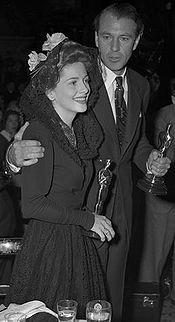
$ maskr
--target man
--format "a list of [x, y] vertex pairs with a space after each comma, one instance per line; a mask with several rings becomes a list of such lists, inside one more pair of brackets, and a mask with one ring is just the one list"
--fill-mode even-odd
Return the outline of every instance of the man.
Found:
[[143, 237], [144, 235], [142, 257], [139, 264], [139, 271], [138, 280], [145, 283], [145, 282], [150, 283], [155, 282], [160, 283], [162, 272], [171, 248], [174, 247], [172, 259], [172, 285], [171, 298], [174, 305], [175, 303], [175, 250], [175, 246], [174, 242], [175, 238], [175, 199], [174, 195], [175, 187], [175, 118], [175, 104], [171, 104], [160, 108], [153, 119], [152, 126], [154, 130], [154, 134], [153, 139], [156, 146], [160, 146], [160, 133], [166, 129], [168, 123], [172, 125], [170, 129], [171, 143], [167, 151], [167, 155], [171, 160], [171, 167], [165, 177], [165, 181], [167, 189], [167, 196], [155, 196], [149, 193], [145, 195], [145, 208], [144, 210], [142, 205], [140, 205], [139, 212], [141, 207], [142, 207], [142, 213], [145, 210], [145, 223]]
[[[107, 285], [109, 293], [109, 299], [112, 304], [113, 316], [113, 321], [117, 322], [121, 321], [126, 260], [128, 251], [132, 217], [132, 182], [131, 163], [136, 162], [137, 166], [144, 172], [146, 172], [146, 167], [156, 175], [164, 175], [169, 167], [170, 160], [166, 158], [160, 159], [158, 151], [152, 151], [152, 147], [148, 142], [144, 134], [144, 116], [149, 100], [149, 85], [146, 79], [126, 66], [134, 50], [136, 49], [143, 32], [143, 24], [135, 8], [129, 4], [125, 3], [115, 3], [99, 13], [95, 20], [95, 40], [99, 55], [97, 58], [99, 62], [99, 70], [103, 79], [103, 84], [100, 90], [98, 100], [94, 108], [96, 116], [104, 131], [104, 141], [99, 152], [100, 153], [99, 160], [96, 160], [96, 172], [100, 169], [100, 159], [104, 160], [109, 159], [113, 162], [113, 185], [109, 193], [109, 197], [104, 208], [104, 212], [108, 218], [112, 219], [113, 225], [116, 230], [116, 237], [114, 241], [109, 244], [98, 241], [96, 243], [105, 272], [107, 272]], [[9, 151], [8, 157], [10, 162], [20, 167], [35, 163], [45, 154], [37, 141], [16, 141]], [[124, 91], [124, 99], [127, 110], [127, 120], [124, 141], [120, 147], [118, 133], [119, 125], [116, 115], [115, 104], [114, 100], [116, 85], [115, 76], [122, 76]], [[99, 188], [96, 173], [88, 197], [87, 204], [90, 209], [94, 209]]]

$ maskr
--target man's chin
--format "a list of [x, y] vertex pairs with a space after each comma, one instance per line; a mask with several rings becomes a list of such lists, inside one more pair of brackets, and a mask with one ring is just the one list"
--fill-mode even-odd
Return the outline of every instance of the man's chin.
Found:
[[106, 65], [109, 69], [115, 73], [122, 74], [124, 70], [125, 66], [124, 67], [122, 63], [121, 65], [121, 61], [120, 63], [115, 61], [114, 59], [114, 61], [110, 60], [111, 61], [107, 64], [109, 65]]

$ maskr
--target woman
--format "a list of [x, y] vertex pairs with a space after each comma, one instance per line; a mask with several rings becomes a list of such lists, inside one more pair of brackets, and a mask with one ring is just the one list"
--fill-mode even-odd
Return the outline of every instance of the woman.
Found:
[[[7, 179], [4, 175], [4, 169], [5, 155], [8, 147], [15, 134], [19, 128], [19, 114], [15, 111], [10, 110], [4, 114], [3, 120], [3, 124], [2, 129], [0, 133], [0, 237], [13, 237], [15, 232], [16, 224], [16, 211], [14, 203], [10, 192], [12, 188], [13, 184], [11, 180]], [[13, 259], [3, 257], [0, 261], [0, 284], [8, 284], [10, 279], [12, 267]]]
[[[99, 216], [84, 208], [84, 202], [93, 171], [92, 159], [97, 156], [97, 150], [102, 140], [102, 133], [92, 113], [86, 114], [88, 97], [90, 92], [88, 71], [93, 75], [92, 58], [86, 48], [75, 42], [71, 41], [62, 34], [55, 34], [51, 36], [47, 35], [48, 38], [42, 49], [47, 51], [47, 55], [32, 52], [29, 56], [29, 64], [32, 71], [32, 79], [22, 96], [21, 103], [26, 118], [30, 123], [24, 134], [24, 138], [40, 140], [45, 148], [45, 155], [37, 164], [23, 169], [21, 177], [22, 199], [22, 208], [24, 217], [29, 219], [28, 227], [24, 237], [23, 249], [17, 256], [14, 268], [9, 295], [7, 299], [7, 304], [11, 302], [22, 303], [36, 299], [43, 301], [48, 307], [56, 311], [56, 302], [62, 298], [71, 298], [78, 301], [78, 318], [85, 318], [85, 307], [87, 302], [94, 298], [106, 298], [103, 275], [95, 248], [92, 239], [82, 233], [86, 230], [92, 230], [99, 234], [103, 231], [109, 241], [113, 238], [114, 233], [110, 220], [103, 216]], [[96, 95], [94, 90], [92, 97], [88, 99], [91, 106]], [[98, 84], [91, 79], [91, 83]]]

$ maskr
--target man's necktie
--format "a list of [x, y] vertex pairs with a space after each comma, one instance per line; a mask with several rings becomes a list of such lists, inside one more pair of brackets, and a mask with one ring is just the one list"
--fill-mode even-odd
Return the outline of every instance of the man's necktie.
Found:
[[118, 140], [119, 138], [120, 148], [122, 145], [125, 132], [125, 128], [127, 117], [127, 111], [126, 104], [124, 98], [124, 89], [122, 85], [122, 77], [116, 77], [116, 81], [115, 98], [116, 118], [117, 126]]

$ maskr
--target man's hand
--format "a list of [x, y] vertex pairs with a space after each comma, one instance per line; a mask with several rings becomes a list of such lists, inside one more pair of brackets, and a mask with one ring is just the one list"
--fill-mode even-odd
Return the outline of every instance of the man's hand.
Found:
[[113, 228], [110, 220], [104, 216], [100, 215], [95, 215], [94, 213], [95, 217], [95, 221], [93, 227], [90, 229], [95, 232], [99, 235], [102, 242], [103, 242], [107, 239], [109, 242], [115, 236], [115, 232]]
[[34, 164], [38, 162], [38, 158], [42, 158], [44, 155], [44, 149], [41, 145], [39, 141], [33, 140], [22, 140], [22, 136], [25, 130], [29, 123], [27, 121], [21, 128], [15, 136], [14, 142], [11, 145], [8, 151], [7, 160], [13, 165], [20, 168], [20, 167], [27, 166]]
[[164, 176], [167, 172], [170, 167], [171, 161], [168, 157], [161, 157], [160, 151], [154, 150], [150, 153], [147, 163], [147, 167], [150, 172], [154, 175], [157, 176]]
[[30, 122], [25, 122], [25, 123], [19, 130], [15, 135], [14, 138], [14, 140], [22, 140], [22, 137], [26, 128], [28, 127], [29, 123]]

